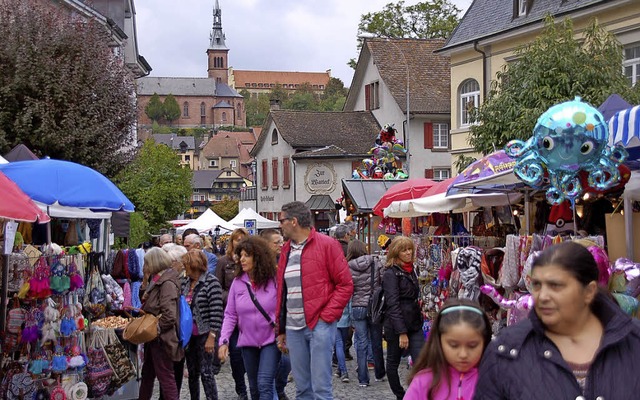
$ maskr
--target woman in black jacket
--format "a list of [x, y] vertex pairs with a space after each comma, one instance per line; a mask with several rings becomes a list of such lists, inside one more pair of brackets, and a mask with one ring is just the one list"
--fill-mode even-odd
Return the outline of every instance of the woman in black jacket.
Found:
[[386, 368], [390, 388], [399, 400], [403, 398], [405, 391], [399, 379], [398, 368], [403, 352], [408, 351], [414, 361], [416, 360], [424, 343], [422, 316], [418, 302], [420, 291], [417, 277], [413, 266], [415, 250], [415, 246], [411, 238], [399, 236], [393, 239], [388, 251], [386, 268], [383, 275], [382, 284], [385, 296], [386, 309], [384, 315], [384, 335], [387, 342], [387, 355]]
[[505, 329], [490, 345], [485, 353], [479, 369], [479, 377], [474, 399], [516, 399], [520, 400], [541, 399], [605, 399], [626, 400], [637, 399], [640, 392], [640, 381], [637, 377], [640, 365], [640, 324], [625, 314], [606, 292], [598, 288], [598, 267], [591, 254], [585, 247], [573, 242], [565, 242], [547, 249], [535, 260], [532, 267], [531, 290], [534, 301], [534, 309], [527, 320]]

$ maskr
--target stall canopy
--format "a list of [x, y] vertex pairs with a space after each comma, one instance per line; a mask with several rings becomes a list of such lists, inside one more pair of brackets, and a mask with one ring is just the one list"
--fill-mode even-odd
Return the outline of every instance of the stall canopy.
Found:
[[0, 218], [20, 221], [45, 223], [49, 221], [50, 217], [45, 213], [32, 201], [30, 197], [21, 190], [18, 185], [0, 171], [0, 187], [2, 191], [2, 201], [0, 201]]
[[631, 108], [625, 109], [618, 112], [609, 120], [609, 132], [610, 130], [609, 141], [610, 145], [620, 144], [626, 148], [629, 153], [629, 160], [640, 160], [640, 104]]
[[633, 106], [625, 100], [618, 94], [612, 94], [597, 108], [603, 115], [606, 121], [608, 121], [619, 111], [630, 108]]
[[425, 178], [413, 178], [397, 184], [388, 189], [376, 204], [373, 209], [373, 213], [382, 217], [384, 209], [392, 202], [397, 201], [415, 199], [423, 196], [423, 194], [438, 182]]
[[5, 157], [0, 156], [0, 164], [5, 164], [9, 162], [4, 158]]
[[342, 179], [342, 185], [345, 196], [348, 196], [355, 208], [355, 214], [367, 214], [373, 212], [373, 208], [380, 199], [389, 189], [395, 185], [405, 181], [406, 180], [390, 180], [368, 179]]
[[195, 229], [200, 233], [209, 233], [209, 231], [214, 231], [218, 226], [221, 232], [229, 232], [235, 230], [237, 227], [231, 223], [226, 221], [216, 214], [215, 212], [208, 208], [205, 212], [191, 223], [176, 228], [176, 233], [181, 234], [186, 230], [191, 228]]
[[237, 227], [244, 227], [244, 220], [256, 220], [257, 229], [278, 228], [280, 225], [278, 221], [274, 221], [266, 218], [257, 213], [256, 211], [251, 208], [243, 208], [234, 218], [229, 221], [229, 223], [234, 225]]
[[18, 144], [3, 157], [10, 162], [22, 161], [33, 160], [37, 160], [39, 159], [28, 147], [23, 144]]
[[472, 163], [458, 175], [454, 179], [448, 191], [449, 195], [463, 192], [476, 191], [493, 191], [513, 189], [516, 186], [522, 186], [522, 183], [513, 172], [516, 161], [507, 155], [504, 150], [500, 150], [485, 156]]
[[89, 208], [93, 211], [123, 211], [134, 212], [134, 206], [129, 200], [108, 178], [96, 171], [83, 165], [67, 161], [48, 159], [14, 162], [6, 164], [0, 164], [0, 169], [24, 191], [32, 199], [49, 206], [56, 205], [67, 207]]

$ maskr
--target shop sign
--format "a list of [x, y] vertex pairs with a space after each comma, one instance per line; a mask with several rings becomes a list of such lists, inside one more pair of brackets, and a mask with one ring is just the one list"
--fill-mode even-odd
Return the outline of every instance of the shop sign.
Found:
[[305, 175], [304, 181], [307, 192], [314, 194], [326, 194], [334, 191], [336, 184], [337, 175], [332, 165], [325, 163], [315, 163], [308, 166]]

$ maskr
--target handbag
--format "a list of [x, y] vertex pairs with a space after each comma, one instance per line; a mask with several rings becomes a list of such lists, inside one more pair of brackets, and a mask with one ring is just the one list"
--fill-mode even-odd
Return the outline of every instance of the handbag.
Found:
[[125, 327], [123, 334], [124, 340], [134, 344], [141, 344], [149, 342], [157, 338], [158, 336], [158, 322], [161, 315], [155, 316], [146, 312], [145, 314], [143, 310], [138, 311], [144, 315], [137, 318], [133, 318]]
[[89, 391], [89, 397], [95, 398], [99, 398], [106, 395], [110, 386], [113, 373], [105, 352], [102, 346], [102, 341], [100, 337], [104, 332], [97, 330], [92, 333], [91, 343], [87, 353], [88, 362], [87, 367], [86, 381]]
[[249, 283], [248, 282], [244, 282], [247, 287], [247, 289], [251, 299], [255, 306], [267, 321], [272, 328], [275, 328], [275, 323], [261, 305], [258, 301], [253, 292]]

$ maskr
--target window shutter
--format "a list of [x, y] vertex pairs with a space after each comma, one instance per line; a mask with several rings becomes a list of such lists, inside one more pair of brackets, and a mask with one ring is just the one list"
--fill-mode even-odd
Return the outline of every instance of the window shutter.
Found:
[[262, 189], [267, 189], [268, 187], [268, 167], [267, 160], [262, 160], [262, 186], [261, 184]]
[[371, 85], [366, 85], [365, 88], [365, 110], [370, 110], [371, 108], [370, 100], [371, 98]]
[[425, 122], [424, 125], [424, 148], [427, 149], [433, 149], [433, 124], [429, 122]]
[[290, 159], [288, 158], [283, 158], [283, 186], [288, 187], [290, 184]]
[[434, 170], [432, 169], [425, 169], [425, 175], [424, 177], [428, 179], [433, 179], [434, 177]]
[[277, 188], [278, 186], [278, 159], [273, 159], [272, 162], [272, 187]]

